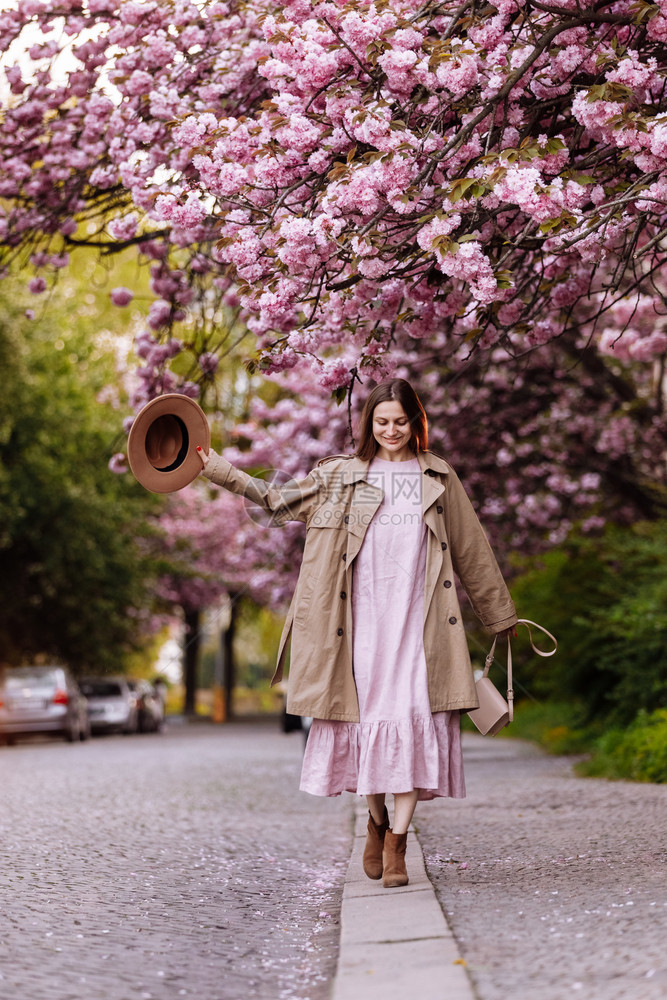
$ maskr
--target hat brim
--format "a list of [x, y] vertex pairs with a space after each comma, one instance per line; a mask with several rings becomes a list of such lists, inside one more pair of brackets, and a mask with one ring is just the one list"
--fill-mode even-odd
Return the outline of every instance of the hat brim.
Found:
[[[210, 444], [210, 430], [208, 421], [202, 409], [193, 399], [178, 393], [169, 393], [153, 399], [139, 412], [132, 425], [128, 439], [128, 459], [131, 470], [138, 482], [148, 490], [155, 493], [169, 493], [178, 491], [193, 482], [202, 471], [202, 464], [196, 450], [199, 444], [208, 455]], [[149, 429], [158, 418], [168, 415], [177, 417], [183, 428], [182, 446], [176, 460], [165, 468], [157, 468], [148, 457], [146, 439]]]

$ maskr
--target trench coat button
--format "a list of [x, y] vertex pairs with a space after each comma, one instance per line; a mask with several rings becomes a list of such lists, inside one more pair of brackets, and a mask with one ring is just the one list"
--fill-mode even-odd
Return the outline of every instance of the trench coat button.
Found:
[[446, 542], [442, 542], [444, 543], [441, 543], [441, 548], [443, 551], [447, 549], [448, 547], [447, 543]]
[[347, 595], [345, 591], [341, 591], [340, 594], [340, 598], [344, 600], [345, 598], [346, 600]]
[[342, 553], [342, 560], [345, 561], [346, 561], [347, 555], [345, 552], [343, 555]]
[[338, 636], [342, 636], [344, 631], [342, 627], [341, 629], [340, 626], [337, 630], [337, 634]]
[[452, 585], [452, 581], [448, 580], [445, 580], [443, 584], [444, 587], [448, 589], [449, 587], [450, 589]]
[[443, 507], [439, 505], [440, 506], [437, 506], [436, 510], [438, 514], [442, 514], [443, 512]]
[[347, 524], [349, 523], [350, 519], [350, 518], [347, 514], [344, 518], [344, 523]]
[[453, 616], [449, 618], [449, 623], [452, 624], [452, 625], [457, 623], [457, 618], [454, 616]]
[[436, 475], [435, 471], [431, 469], [426, 469], [424, 474], [430, 477], [435, 477]]

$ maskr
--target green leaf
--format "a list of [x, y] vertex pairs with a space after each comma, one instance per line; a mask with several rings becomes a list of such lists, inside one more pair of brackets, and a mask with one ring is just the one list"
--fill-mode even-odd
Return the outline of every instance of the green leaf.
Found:
[[547, 139], [546, 148], [546, 152], [550, 154], [554, 154], [567, 148], [565, 143], [559, 138], [553, 138]]
[[561, 226], [561, 218], [556, 218], [547, 220], [541, 223], [539, 227], [541, 233], [545, 235], [553, 231]]
[[476, 178], [465, 177], [454, 180], [450, 186], [447, 197], [453, 204], [465, 197], [472, 187], [478, 183]]

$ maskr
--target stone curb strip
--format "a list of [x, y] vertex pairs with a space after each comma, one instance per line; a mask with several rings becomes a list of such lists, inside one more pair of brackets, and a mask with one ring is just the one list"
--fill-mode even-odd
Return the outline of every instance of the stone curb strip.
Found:
[[381, 881], [369, 880], [362, 871], [362, 860], [368, 813], [365, 809], [357, 811], [354, 844], [343, 893], [339, 960], [331, 1000], [402, 1000], [411, 995], [423, 1000], [474, 1000], [474, 993], [456, 943], [426, 873], [423, 854], [413, 828], [410, 829], [406, 861], [410, 882], [405, 888], [384, 889]]

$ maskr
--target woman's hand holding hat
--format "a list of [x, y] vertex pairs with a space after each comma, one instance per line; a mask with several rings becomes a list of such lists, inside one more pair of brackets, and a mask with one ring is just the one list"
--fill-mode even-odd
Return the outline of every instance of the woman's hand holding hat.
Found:
[[197, 454], [202, 464], [202, 468], [204, 468], [208, 465], [209, 459], [209, 455], [204, 450], [202, 446], [198, 445], [196, 449]]

